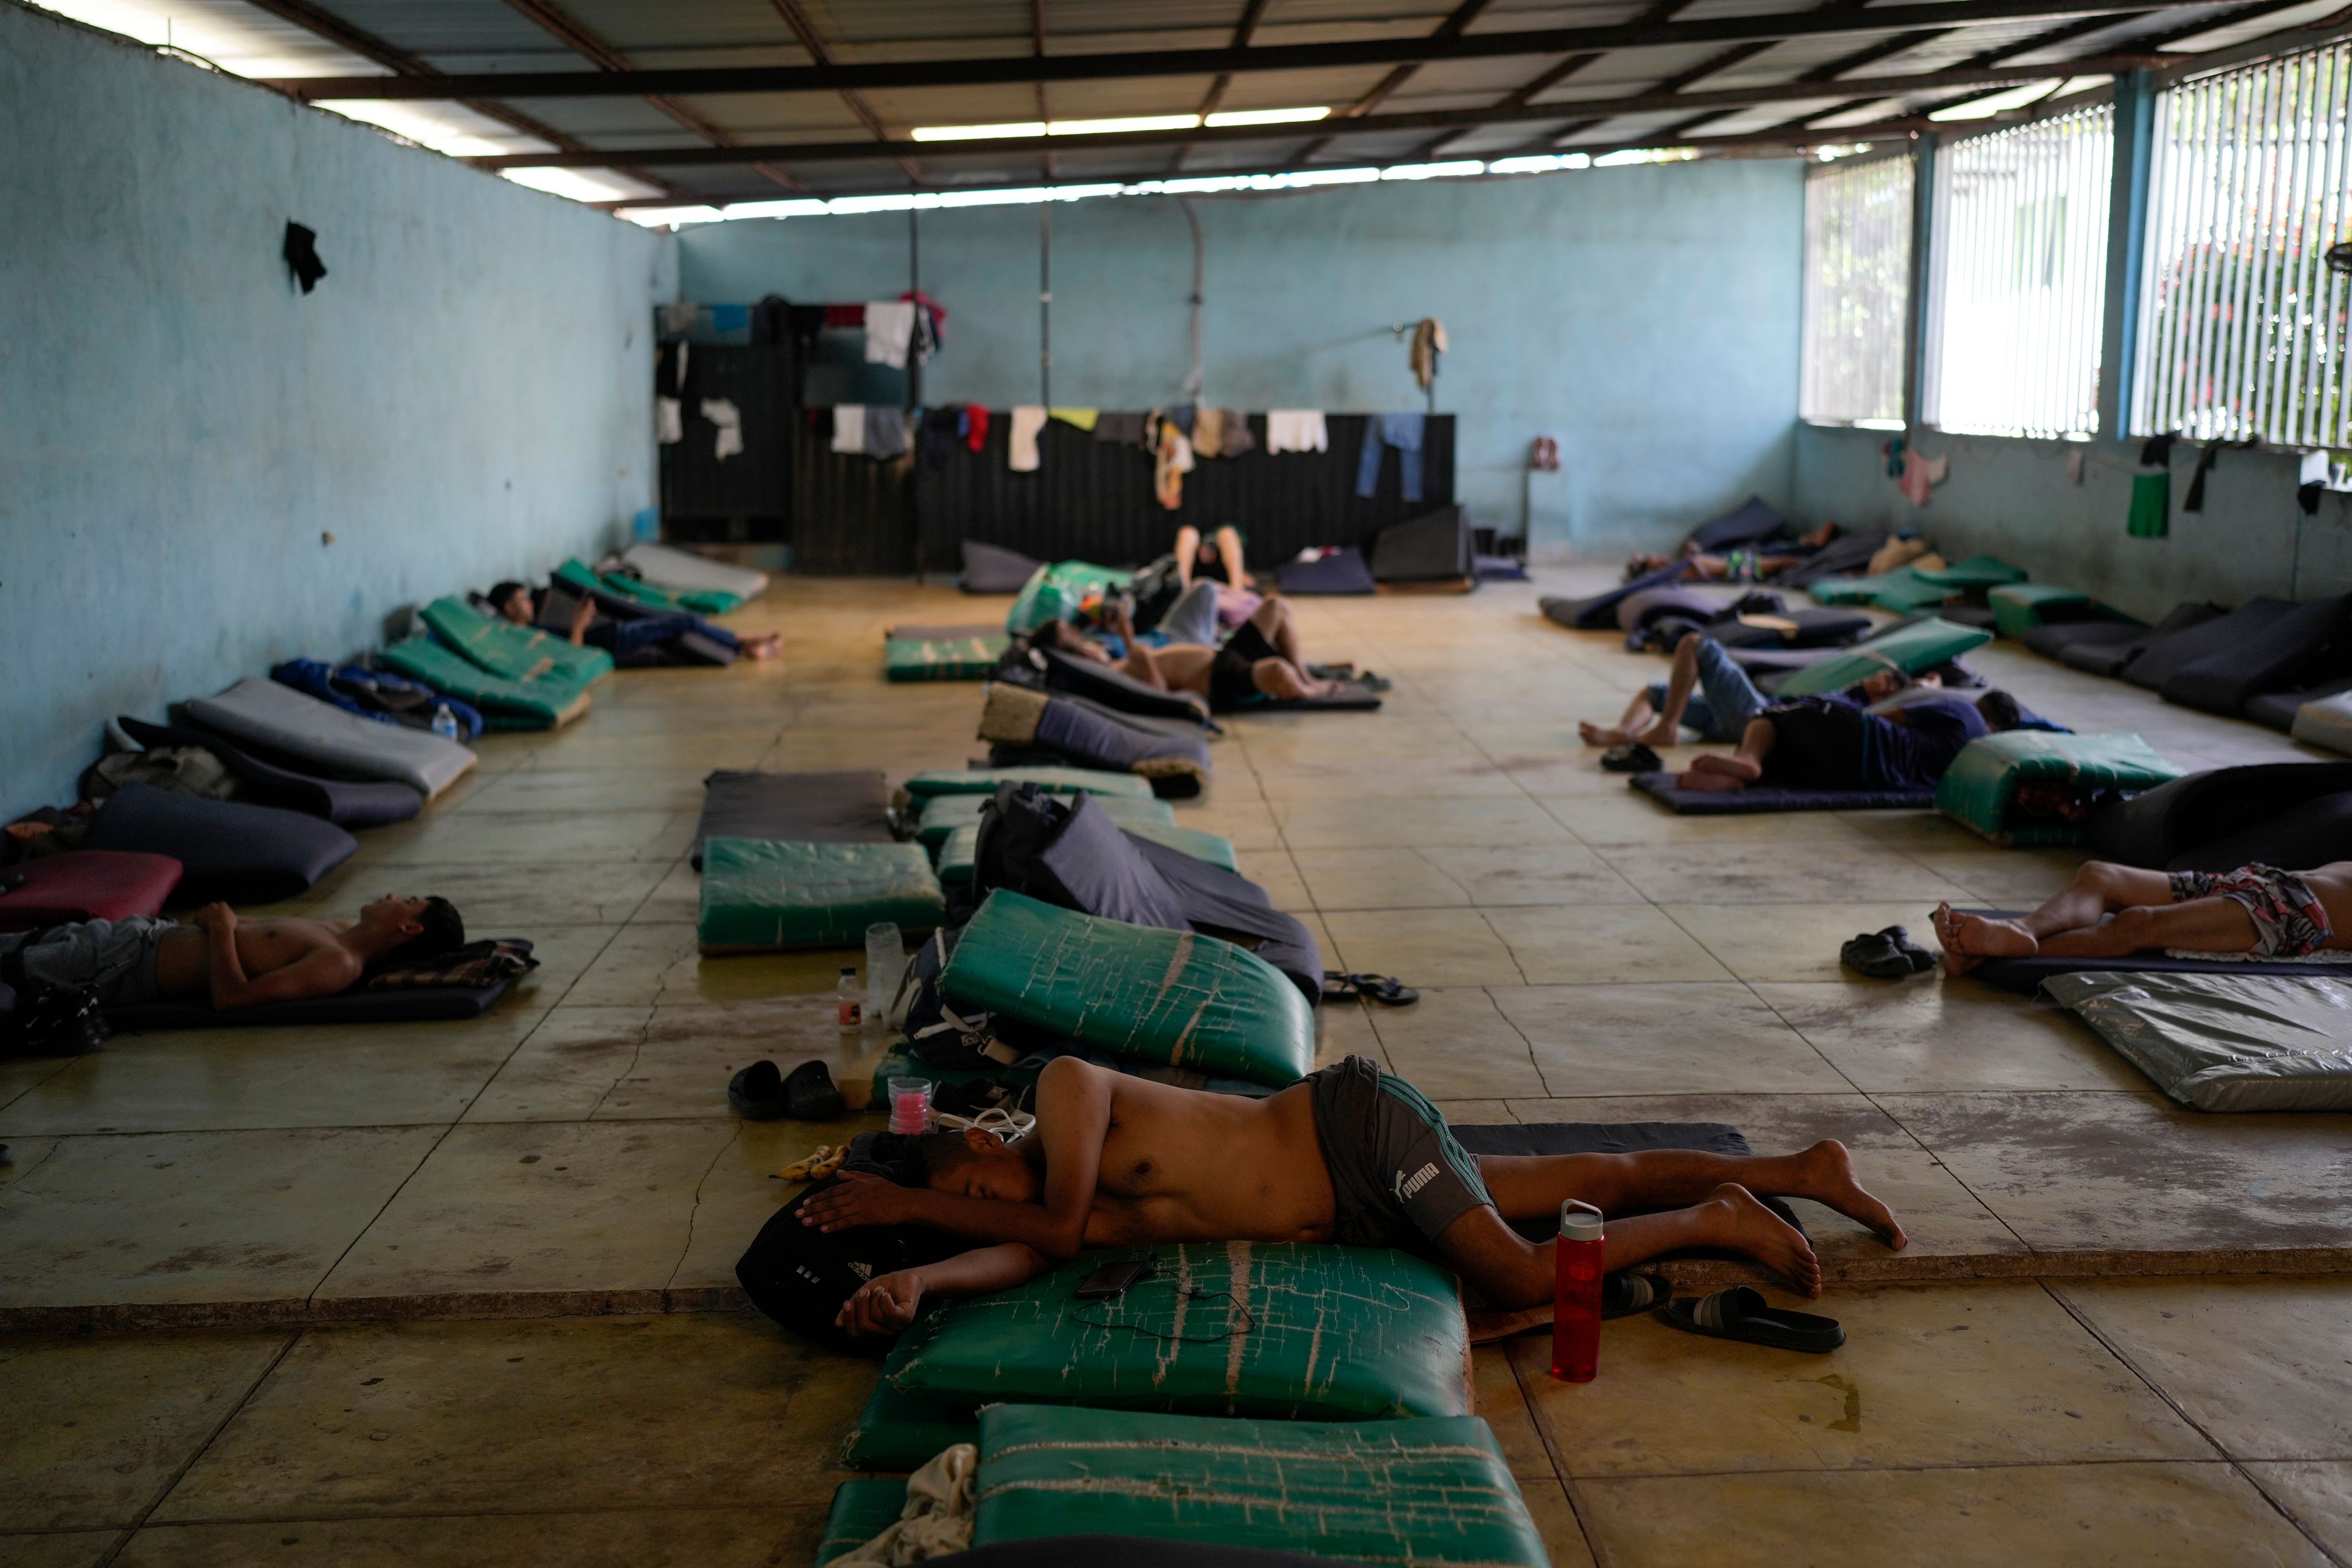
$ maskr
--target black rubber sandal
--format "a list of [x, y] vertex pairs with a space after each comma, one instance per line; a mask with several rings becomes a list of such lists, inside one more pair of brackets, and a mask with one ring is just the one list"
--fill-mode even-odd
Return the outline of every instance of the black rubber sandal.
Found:
[[1935, 969], [1937, 962], [1934, 954], [1913, 940], [1906, 928], [1899, 924], [1884, 929], [1877, 934], [1886, 939], [1908, 962], [1911, 973], [1920, 973]]
[[1664, 765], [1659, 754], [1648, 745], [1636, 742], [1612, 748], [1604, 752], [1601, 759], [1601, 766], [1605, 771], [1622, 773], [1655, 773], [1664, 771]]
[[830, 1121], [841, 1117], [846, 1110], [845, 1099], [822, 1060], [810, 1060], [782, 1079], [781, 1090], [787, 1116], [803, 1121]]
[[1846, 1342], [1843, 1326], [1833, 1319], [1775, 1308], [1754, 1288], [1741, 1285], [1702, 1297], [1670, 1300], [1653, 1314], [1662, 1322], [1687, 1332], [1804, 1353], [1828, 1353]]
[[1419, 992], [1391, 977], [1368, 973], [1345, 973], [1328, 970], [1324, 975], [1323, 994], [1328, 1001], [1366, 997], [1390, 1006], [1401, 1006], [1418, 1002]]
[[1860, 934], [1843, 944], [1839, 955], [1843, 965], [1866, 977], [1884, 979], [1904, 979], [1915, 973], [1912, 962], [1887, 935], [1882, 932]]
[[729, 1084], [728, 1098], [730, 1108], [744, 1120], [756, 1121], [780, 1119], [790, 1113], [782, 1074], [773, 1060], [761, 1059], [738, 1071]]

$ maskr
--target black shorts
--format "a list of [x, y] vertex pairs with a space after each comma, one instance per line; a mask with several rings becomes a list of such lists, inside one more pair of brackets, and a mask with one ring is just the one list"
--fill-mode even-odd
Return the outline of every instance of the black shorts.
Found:
[[1790, 789], [1849, 790], [1865, 787], [1868, 716], [1853, 705], [1821, 698], [1792, 699], [1765, 710], [1759, 717], [1773, 722], [1775, 742], [1762, 761], [1759, 784]]
[[1254, 671], [1256, 662], [1282, 655], [1254, 622], [1244, 622], [1221, 647], [1213, 661], [1210, 673], [1212, 700], [1219, 707], [1238, 707], [1262, 699], [1265, 695], [1255, 683]]
[[1368, 1058], [1354, 1056], [1310, 1076], [1317, 1132], [1336, 1198], [1334, 1239], [1341, 1245], [1393, 1247], [1434, 1258], [1436, 1237], [1465, 1212], [1492, 1203], [1475, 1157], [1464, 1151], [1435, 1108], [1408, 1082], [1385, 1073]]

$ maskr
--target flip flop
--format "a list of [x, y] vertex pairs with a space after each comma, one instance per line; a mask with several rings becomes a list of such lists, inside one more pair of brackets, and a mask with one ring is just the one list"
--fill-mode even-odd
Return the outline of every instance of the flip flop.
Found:
[[1673, 1287], [1658, 1275], [1620, 1271], [1605, 1275], [1602, 1281], [1602, 1319], [1612, 1320], [1629, 1316], [1660, 1307], [1673, 1300]]
[[1755, 1288], [1741, 1285], [1698, 1298], [1670, 1300], [1653, 1314], [1661, 1321], [1687, 1332], [1806, 1353], [1828, 1353], [1846, 1342], [1842, 1325], [1831, 1318], [1773, 1308]]
[[1934, 954], [1913, 940], [1906, 928], [1899, 924], [1884, 929], [1877, 934], [1885, 938], [1907, 960], [1912, 973], [1916, 973], [1928, 972], [1937, 966], [1937, 960]]
[[781, 1088], [788, 1116], [802, 1121], [831, 1121], [843, 1115], [846, 1110], [845, 1099], [822, 1059], [805, 1062], [782, 1079]]
[[782, 1074], [772, 1060], [761, 1059], [738, 1071], [730, 1080], [727, 1092], [730, 1108], [743, 1120], [758, 1121], [780, 1119], [790, 1113], [784, 1093]]
[[1867, 977], [1885, 979], [1904, 979], [1915, 973], [1912, 961], [1885, 933], [1861, 933], [1843, 944], [1839, 951], [1842, 965]]
[[1646, 744], [1636, 742], [1611, 748], [1601, 757], [1601, 766], [1604, 771], [1622, 773], [1654, 773], [1664, 771], [1663, 761], [1657, 752]]
[[1417, 1002], [1420, 993], [1391, 977], [1368, 973], [1347, 973], [1328, 970], [1324, 975], [1323, 995], [1330, 1001], [1367, 997], [1391, 1006], [1401, 1006]]

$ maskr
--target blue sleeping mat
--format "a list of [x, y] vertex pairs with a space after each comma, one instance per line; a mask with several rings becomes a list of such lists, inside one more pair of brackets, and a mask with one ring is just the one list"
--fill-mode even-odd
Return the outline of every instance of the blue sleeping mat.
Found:
[[2003, 991], [2033, 995], [2049, 978], [2068, 973], [2125, 972], [2129, 973], [2301, 976], [2321, 978], [2352, 979], [2352, 963], [2310, 960], [2241, 960], [2171, 957], [2159, 951], [2110, 958], [2046, 957], [1988, 959], [1969, 972], [1969, 976]]
[[1353, 545], [1311, 561], [1295, 561], [1277, 569], [1276, 579], [1283, 594], [1297, 596], [1372, 595], [1378, 588], [1362, 552]]
[[1045, 694], [1001, 681], [989, 686], [978, 737], [992, 743], [992, 766], [1062, 763], [1075, 767], [1130, 773], [1148, 780], [1153, 793], [1165, 798], [1187, 798], [1200, 794], [1211, 766], [1207, 742], [1196, 728], [1188, 734], [1166, 734], [1150, 726], [1178, 722], [1138, 718], [1132, 722], [1076, 697]]
[[110, 797], [90, 821], [84, 847], [164, 855], [181, 861], [185, 869], [173, 896], [178, 902], [271, 902], [301, 893], [355, 853], [358, 842], [345, 830], [321, 818], [294, 811], [180, 795], [142, 784], [130, 784]]
[[482, 987], [420, 987], [375, 991], [354, 990], [332, 996], [263, 1005], [224, 1012], [193, 1001], [163, 1001], [105, 1009], [107, 1022], [119, 1032], [202, 1028], [428, 1022], [468, 1018], [482, 1015], [506, 993], [517, 977], [507, 974]]
[[421, 813], [425, 797], [415, 788], [395, 781], [325, 778], [268, 761], [217, 733], [199, 728], [153, 724], [125, 715], [117, 720], [124, 732], [144, 748], [202, 747], [218, 758], [240, 781], [243, 795], [253, 804], [273, 805], [322, 818], [344, 828], [364, 828], [408, 820]]
[[1578, 600], [1547, 597], [1538, 601], [1540, 613], [1556, 623], [1573, 629], [1599, 630], [1614, 628], [1617, 606], [1632, 595], [1680, 581], [1687, 570], [1686, 563], [1676, 562], [1619, 584], [1601, 594]]
[[2222, 616], [2164, 635], [2161, 623], [2140, 653], [2121, 668], [2121, 678], [2132, 684], [2161, 693], [2177, 675], [2197, 663], [2261, 636], [2294, 613], [2297, 607], [2288, 600], [2260, 596]]
[[1031, 648], [1024, 661], [1045, 689], [1082, 697], [1123, 714], [1179, 721], [1216, 733], [1220, 728], [1209, 714], [1206, 703], [1194, 693], [1155, 688], [1112, 666], [1060, 649]]
[[1935, 802], [1934, 787], [1916, 791], [1813, 790], [1750, 787], [1743, 790], [1701, 791], [1676, 788], [1674, 773], [1659, 772], [1632, 775], [1630, 787], [1656, 800], [1679, 815], [1702, 816], [1787, 812], [1932, 808]]
[[1731, 548], [1756, 544], [1783, 532], [1790, 526], [1778, 512], [1759, 498], [1753, 496], [1732, 511], [1700, 525], [1687, 538], [1702, 551], [1713, 552]]
[[2347, 664], [2347, 633], [2352, 633], [2352, 595], [2305, 604], [2182, 668], [2162, 683], [2160, 693], [2167, 701], [2229, 716], [2240, 715], [2251, 698], [2341, 672]]

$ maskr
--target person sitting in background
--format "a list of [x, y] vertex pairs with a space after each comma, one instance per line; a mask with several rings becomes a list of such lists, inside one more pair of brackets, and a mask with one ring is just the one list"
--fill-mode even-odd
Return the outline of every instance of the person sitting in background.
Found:
[[1956, 911], [1945, 902], [1932, 915], [1948, 973], [1962, 974], [1988, 957], [2118, 957], [2150, 949], [2220, 953], [2250, 953], [2261, 959], [2289, 959], [2352, 947], [2352, 861], [2333, 862], [2307, 871], [2288, 871], [2255, 862], [2224, 873], [2151, 870], [2093, 860], [2080, 868], [2069, 887], [2024, 916], [2008, 919]]
[[1203, 578], [1222, 583], [1234, 589], [1251, 589], [1255, 584], [1244, 569], [1241, 537], [1234, 525], [1220, 525], [1212, 535], [1204, 536], [1199, 528], [1188, 523], [1180, 527], [1173, 549], [1180, 583], [1188, 587]]
[[1736, 752], [1701, 754], [1675, 780], [1685, 790], [1734, 791], [1755, 785], [1808, 791], [1914, 791], [1934, 787], [1967, 742], [1993, 731], [2017, 728], [2024, 715], [2013, 697], [1990, 689], [1974, 700], [1957, 694], [1931, 697], [1879, 714], [1838, 697], [1805, 697], [1776, 704], [1748, 721]]
[[[721, 646], [754, 658], [774, 658], [783, 643], [781, 632], [743, 637], [688, 613], [651, 611], [642, 617], [625, 620], [600, 614], [591, 596], [581, 595], [571, 616], [567, 635], [573, 646], [596, 646], [617, 655], [667, 642], [688, 632], [698, 633]], [[521, 626], [536, 626], [545, 592], [535, 593], [522, 583], [509, 580], [497, 583], [484, 597], [498, 616]]]
[[[1140, 642], [1123, 603], [1114, 601], [1102, 611], [1103, 626], [1125, 643], [1125, 658], [1116, 659], [1065, 622], [1047, 622], [1030, 634], [1033, 644], [1111, 664], [1135, 679], [1160, 689], [1194, 692], [1220, 709], [1244, 707], [1266, 700], [1286, 700], [1334, 695], [1345, 689], [1346, 682], [1309, 675], [1301, 642], [1286, 602], [1279, 598], [1265, 600], [1221, 647], [1215, 643], [1214, 584], [1195, 583], [1160, 624], [1169, 637], [1190, 636], [1200, 640], [1172, 640], [1157, 648]], [[1204, 625], [1201, 616], [1204, 594], [1208, 615]]]
[[1763, 1263], [1808, 1297], [1821, 1293], [1821, 1267], [1805, 1237], [1769, 1210], [1756, 1194], [1811, 1198], [1862, 1224], [1896, 1250], [1908, 1240], [1890, 1209], [1858, 1184], [1845, 1147], [1828, 1140], [1785, 1157], [1735, 1157], [1689, 1150], [1541, 1156], [1470, 1156], [1421, 1092], [1358, 1055], [1262, 1100], [1163, 1085], [1066, 1057], [1048, 1064], [1037, 1081], [1034, 1128], [1012, 1145], [978, 1129], [920, 1137], [904, 1182], [855, 1173], [802, 1204], [801, 1223], [828, 1232], [870, 1225], [921, 1224], [969, 1239], [974, 1249], [930, 1266], [876, 1276], [848, 1299], [836, 1321], [853, 1333], [893, 1333], [911, 1321], [928, 1296], [977, 1293], [1016, 1287], [1082, 1249], [1189, 1242], [1324, 1243], [1402, 1249], [1446, 1263], [1495, 1308], [1525, 1310], [1551, 1300], [1556, 1279], [1552, 1244], [1525, 1240], [1510, 1222], [1558, 1216], [1564, 1200], [1589, 1202], [1608, 1215], [1604, 1268], [1612, 1272], [1686, 1247], [1721, 1247]]
[[465, 946], [464, 921], [446, 898], [390, 895], [364, 905], [354, 921], [284, 917], [243, 920], [225, 902], [200, 907], [188, 927], [165, 919], [138, 918], [71, 923], [28, 933], [0, 934], [0, 969], [11, 981], [88, 991], [101, 1007], [166, 1000], [203, 1000], [222, 1010], [334, 995], [350, 989], [373, 970], [424, 963]]
[[[1667, 681], [1654, 683], [1636, 695], [1615, 727], [1580, 721], [1579, 733], [1588, 746], [1669, 745], [1675, 742], [1680, 726], [1686, 723], [1709, 741], [1738, 744], [1750, 721], [1773, 704], [1717, 640], [1699, 632], [1686, 633], [1675, 650]], [[1853, 689], [1865, 706], [1876, 707], [1915, 689], [1941, 689], [1941, 678], [1932, 672], [1914, 678], [1894, 668], [1877, 670]]]

